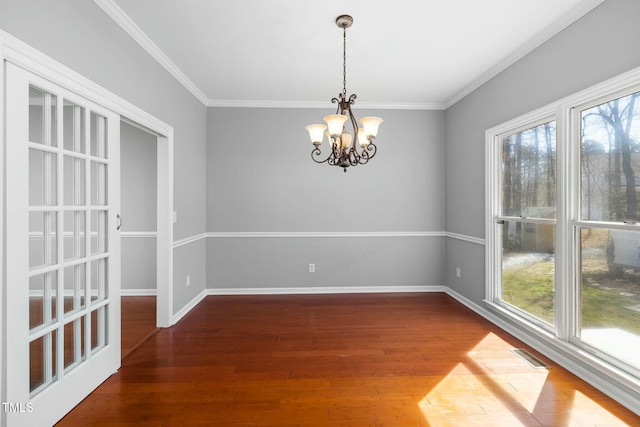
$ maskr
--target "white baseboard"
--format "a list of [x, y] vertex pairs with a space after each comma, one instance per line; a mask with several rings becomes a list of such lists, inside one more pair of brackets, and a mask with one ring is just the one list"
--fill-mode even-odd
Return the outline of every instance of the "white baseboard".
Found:
[[120, 293], [122, 297], [123, 296], [156, 296], [157, 294], [157, 289], [121, 289]]
[[175, 325], [179, 321], [187, 314], [204, 299], [207, 295], [207, 291], [204, 290], [188, 303], [179, 311], [172, 316], [171, 326]]
[[435, 292], [445, 292], [447, 287], [440, 285], [433, 285], [431, 286], [385, 286], [363, 287], [293, 287], [271, 288], [210, 288], [206, 289], [207, 295], [271, 295], [294, 294], [326, 294], [367, 293], [388, 293]]

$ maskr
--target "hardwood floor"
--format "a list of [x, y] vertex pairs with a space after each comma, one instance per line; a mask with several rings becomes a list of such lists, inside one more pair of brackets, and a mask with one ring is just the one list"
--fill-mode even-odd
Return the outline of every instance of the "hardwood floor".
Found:
[[444, 294], [373, 294], [369, 295], [234, 296], [209, 296], [174, 327], [161, 330], [126, 358], [120, 371], [111, 377], [63, 419], [58, 426], [437, 426], [640, 426], [639, 417], [545, 358], [551, 369], [534, 369], [508, 349], [527, 347]]
[[126, 296], [121, 298], [121, 327], [122, 331], [121, 338], [121, 354], [123, 360], [134, 352], [137, 347], [142, 344], [154, 334], [160, 331], [156, 326], [156, 296]]

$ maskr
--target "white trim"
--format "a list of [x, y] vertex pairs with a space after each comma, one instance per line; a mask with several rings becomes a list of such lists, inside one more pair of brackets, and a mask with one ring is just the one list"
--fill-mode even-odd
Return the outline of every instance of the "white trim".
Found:
[[171, 323], [169, 326], [175, 325], [179, 321], [194, 308], [208, 295], [206, 289], [202, 291], [188, 303], [179, 311], [173, 315]]
[[156, 296], [157, 294], [157, 290], [155, 289], [121, 289], [121, 297], [136, 296]]
[[283, 295], [306, 294], [342, 294], [381, 293], [411, 293], [440, 292], [446, 292], [447, 287], [443, 285], [428, 285], [424, 286], [382, 286], [328, 287], [293, 287], [271, 288], [206, 288], [207, 295]]
[[189, 244], [194, 243], [207, 237], [207, 233], [203, 233], [182, 239], [173, 242], [173, 249], [175, 249]]
[[[5, 127], [5, 80], [4, 41], [0, 35], [0, 53], [2, 61], [0, 64], [0, 170], [0, 270], [0, 281], [2, 289], [0, 292], [0, 383], [0, 402], [7, 402], [6, 395], [4, 369], [4, 357], [6, 342], [7, 331], [5, 330], [4, 311], [5, 304], [4, 299], [5, 277], [5, 270], [4, 259], [6, 251], [6, 240], [4, 232], [5, 226], [5, 219], [4, 215], [5, 209], [5, 174], [7, 168], [5, 162], [5, 148], [6, 144]], [[0, 425], [6, 425], [6, 415], [0, 412]]]
[[527, 42], [488, 70], [445, 103], [445, 109], [449, 108], [496, 76], [500, 73], [562, 31], [605, 1], [606, 0], [586, 0], [581, 2], [566, 14], [558, 19], [548, 27]]
[[[633, 396], [634, 392], [640, 394], [638, 380], [619, 370], [598, 360], [592, 356], [554, 337], [546, 331], [522, 328], [478, 305], [450, 288], [446, 288], [445, 293], [482, 317], [556, 362], [561, 366], [640, 416], [640, 400], [638, 396]], [[509, 312], [491, 303], [491, 305], [508, 316]]]
[[157, 205], [156, 220], [157, 224], [156, 263], [156, 286], [157, 290], [156, 313], [156, 323], [158, 327], [166, 327], [171, 325], [173, 309], [173, 295], [174, 291], [173, 282], [174, 259], [173, 240], [173, 222], [174, 180], [174, 141], [173, 128], [167, 136], [159, 135], [156, 140], [157, 148], [157, 181], [156, 185], [157, 199]]
[[206, 237], [211, 238], [309, 238], [324, 237], [341, 238], [364, 237], [446, 237], [446, 233], [442, 231], [428, 232], [419, 232], [413, 231], [403, 232], [398, 232], [212, 232], [206, 233]]
[[[446, 237], [481, 245], [485, 245], [485, 239], [456, 233], [441, 231], [424, 232], [416, 231], [410, 231], [406, 232], [209, 232], [199, 234], [175, 241], [173, 244], [173, 249], [189, 244], [194, 243], [205, 238], [328, 238], [344, 238], [387, 237]], [[152, 237], [152, 232], [141, 232], [134, 235], [128, 235], [122, 237]]]
[[[144, 296], [157, 295], [157, 289], [120, 289], [120, 296]], [[29, 289], [29, 298], [39, 298], [43, 297], [43, 291], [39, 290]], [[69, 298], [74, 297], [74, 291], [71, 289], [65, 289], [63, 294], [65, 298]], [[91, 296], [98, 296], [98, 291], [92, 288], [91, 292]]]
[[485, 245], [485, 239], [472, 236], [465, 235], [451, 232], [446, 232], [446, 237], [471, 243], [472, 243], [480, 245]]
[[129, 17], [116, 3], [111, 0], [94, 0], [97, 5], [108, 15], [148, 53], [166, 70], [195, 97], [205, 106], [209, 102], [206, 96], [171, 60]]
[[[157, 238], [157, 232], [145, 231], [129, 231], [127, 232], [123, 231], [119, 233], [121, 238]], [[43, 233], [39, 231], [29, 231], [28, 235], [30, 239], [40, 239], [44, 237]], [[62, 234], [64, 238], [72, 238], [76, 237], [73, 231], [66, 231]], [[91, 237], [98, 237], [98, 232], [93, 230], [90, 234]], [[55, 232], [52, 232], [50, 235], [55, 236]]]
[[[157, 238], [158, 234], [157, 232], [153, 231], [123, 231], [120, 233], [122, 238]], [[66, 237], [66, 232], [65, 235]]]
[[[326, 101], [296, 101], [274, 100], [218, 100], [210, 99], [204, 104], [208, 107], [237, 108], [289, 108], [310, 109], [333, 108], [330, 102]], [[403, 110], [446, 110], [446, 104], [433, 102], [417, 103], [373, 102], [358, 102], [354, 108], [361, 109]]]

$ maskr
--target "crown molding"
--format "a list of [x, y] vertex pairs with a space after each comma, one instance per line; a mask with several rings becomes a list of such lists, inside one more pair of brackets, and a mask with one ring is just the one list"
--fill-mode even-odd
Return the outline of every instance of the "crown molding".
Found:
[[204, 93], [172, 62], [169, 58], [129, 17], [113, 0], [94, 0], [94, 2], [126, 32], [146, 51], [180, 83], [204, 105], [207, 105], [208, 99]]
[[[209, 99], [129, 17], [113, 0], [93, 0], [97, 5], [123, 29], [147, 52], [206, 107], [241, 108], [326, 108], [328, 103], [323, 101], [246, 100], [225, 100]], [[513, 64], [563, 30], [606, 0], [585, 0], [516, 50], [492, 67], [446, 102], [403, 103], [385, 102], [358, 103], [358, 108], [369, 109], [396, 110], [446, 110], [471, 93]]]
[[379, 231], [377, 232], [210, 232], [206, 233], [206, 237], [211, 238], [316, 238], [321, 237], [338, 238], [369, 237], [446, 237], [445, 231], [399, 231], [395, 232]]
[[[316, 109], [332, 107], [331, 103], [327, 101], [296, 101], [274, 100], [216, 100], [210, 99], [205, 105], [209, 107], [236, 108], [301, 108]], [[442, 110], [446, 109], [445, 104], [433, 102], [429, 103], [404, 103], [382, 102], [357, 102], [357, 108], [363, 109], [400, 110]]]
[[444, 104], [446, 110], [500, 73], [556, 35], [605, 1], [606, 0], [584, 0], [563, 16], [558, 19], [519, 48], [506, 57], [496, 65], [492, 67], [454, 96], [449, 101]]

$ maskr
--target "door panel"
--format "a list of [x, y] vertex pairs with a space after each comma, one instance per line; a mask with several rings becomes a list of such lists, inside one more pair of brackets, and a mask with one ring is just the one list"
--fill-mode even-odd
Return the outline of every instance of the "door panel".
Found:
[[7, 400], [21, 410], [6, 412], [6, 425], [52, 425], [118, 368], [120, 364], [120, 247], [116, 216], [119, 211], [119, 116], [69, 91], [7, 62], [6, 71], [6, 136], [7, 276], [6, 310], [8, 322], [6, 341], [6, 358]]

